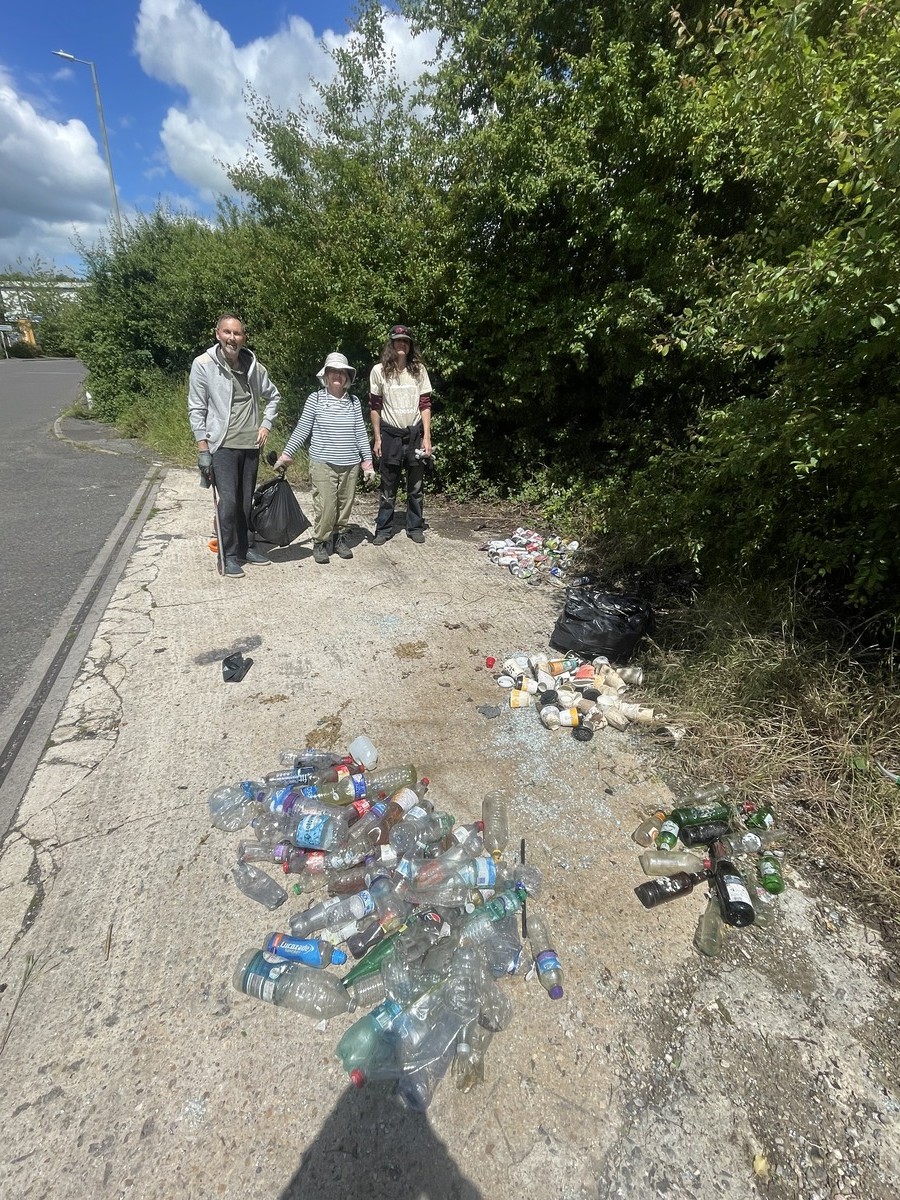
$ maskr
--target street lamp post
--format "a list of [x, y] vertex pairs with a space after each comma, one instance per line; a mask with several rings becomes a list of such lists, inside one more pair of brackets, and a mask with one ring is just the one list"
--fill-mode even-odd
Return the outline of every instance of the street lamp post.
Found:
[[104, 149], [112, 200], [113, 212], [117, 230], [121, 239], [123, 233], [117, 193], [113, 172], [110, 151], [96, 68], [93, 61], [80, 59], [62, 50], [56, 50], [53, 54], [66, 60], [89, 66], [91, 70], [101, 133]]

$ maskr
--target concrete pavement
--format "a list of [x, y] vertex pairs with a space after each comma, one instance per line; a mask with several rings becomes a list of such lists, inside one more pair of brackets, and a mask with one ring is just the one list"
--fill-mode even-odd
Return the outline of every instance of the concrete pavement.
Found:
[[[850, 1120], [837, 1101], [877, 1114], [879, 1142], [865, 1125], [858, 1136], [860, 1196], [880, 1200], [900, 1158], [876, 1037], [893, 1011], [878, 985], [884, 949], [848, 918], [838, 938], [815, 932], [816, 901], [799, 888], [784, 897], [781, 940], [738, 939], [723, 963], [701, 962], [689, 947], [701, 899], [644, 912], [631, 894], [640, 877], [629, 832], [641, 815], [671, 798], [652, 766], [626, 737], [608, 730], [586, 745], [546, 732], [528, 709], [487, 720], [476, 709], [500, 698], [484, 656], [545, 648], [561, 593], [522, 585], [476, 551], [485, 535], [435, 515], [424, 547], [399, 536], [380, 549], [361, 541], [352, 561], [313, 565], [309, 535], [238, 580], [220, 579], [208, 546], [212, 503], [191, 472], [169, 471], [99, 627], [0, 855], [0, 1106], [4, 1127], [0, 1194], [21, 1197], [261, 1197], [526, 1200], [709, 1195], [738, 1200], [759, 1194], [755, 1152], [771, 1155], [774, 1198], [805, 1194], [810, 1139], [838, 1139]], [[332, 1050], [351, 1017], [316, 1024], [235, 993], [230, 980], [237, 957], [308, 902], [305, 895], [271, 914], [240, 895], [229, 877], [239, 836], [210, 830], [205, 798], [218, 784], [264, 774], [285, 746], [344, 746], [363, 731], [375, 741], [384, 766], [413, 762], [431, 779], [435, 805], [474, 820], [486, 790], [506, 786], [512, 797], [511, 835], [546, 874], [544, 905], [554, 925], [567, 978], [566, 997], [556, 1004], [522, 974], [504, 981], [516, 1009], [511, 1027], [494, 1040], [485, 1085], [465, 1096], [446, 1078], [426, 1115], [408, 1113], [383, 1089], [350, 1090]], [[243, 683], [223, 684], [220, 659], [238, 648], [255, 660]], [[757, 1056], [744, 1068], [763, 1021], [768, 1057], [788, 1063], [784, 1079]], [[842, 1095], [824, 1102], [822, 1072], [834, 1060], [841, 1063]], [[853, 982], [854, 1010], [843, 1022], [840, 989]], [[359, 529], [372, 528], [373, 502], [363, 497]], [[769, 1112], [763, 1103], [776, 1086], [788, 1090]]]

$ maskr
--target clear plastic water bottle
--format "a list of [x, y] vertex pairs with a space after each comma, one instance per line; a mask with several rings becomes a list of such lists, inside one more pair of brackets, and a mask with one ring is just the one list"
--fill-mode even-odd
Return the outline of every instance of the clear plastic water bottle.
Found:
[[303, 794], [330, 804], [344, 805], [367, 795], [383, 793], [388, 797], [403, 787], [414, 785], [417, 781], [417, 770], [415, 766], [410, 765], [364, 775], [350, 776], [336, 783], [302, 789]]
[[530, 905], [527, 917], [527, 935], [539, 981], [553, 1001], [563, 997], [563, 974], [550, 927], [545, 915], [542, 911]]
[[347, 938], [347, 945], [350, 952], [355, 958], [360, 958], [387, 935], [402, 924], [413, 906], [402, 898], [393, 880], [386, 876], [379, 876], [372, 881], [368, 891], [375, 905], [375, 920], [371, 922], [363, 929]]
[[290, 838], [299, 848], [326, 851], [330, 851], [346, 844], [349, 837], [349, 823], [345, 812], [334, 810], [327, 814], [307, 815], [291, 826]]
[[321, 901], [307, 909], [295, 914], [290, 919], [291, 930], [294, 936], [303, 938], [318, 930], [343, 925], [350, 921], [358, 921], [372, 915], [375, 910], [374, 901], [367, 889], [351, 895], [331, 897]]
[[521, 910], [527, 894], [524, 887], [518, 886], [499, 893], [462, 922], [459, 933], [460, 945], [476, 945], [489, 940], [493, 935], [494, 924]]
[[312, 748], [302, 750], [284, 749], [279, 753], [278, 760], [283, 766], [296, 768], [300, 767], [327, 768], [344, 761], [346, 757], [341, 751], [331, 751]]
[[266, 785], [252, 781], [246, 781], [241, 783], [223, 786], [213, 791], [208, 800], [211, 823], [215, 828], [229, 832], [235, 832], [248, 824], [261, 810], [261, 806], [257, 799], [257, 794]]
[[443, 812], [428, 812], [423, 806], [415, 806], [409, 810], [403, 819], [390, 830], [389, 843], [399, 857], [406, 856], [416, 849], [440, 841], [451, 831], [455, 823], [455, 817], [451, 814]]
[[487, 794], [482, 801], [482, 813], [484, 846], [488, 853], [497, 860], [506, 848], [509, 839], [508, 816], [508, 807], [506, 797], [501, 791], [494, 791]]
[[240, 862], [232, 870], [232, 875], [237, 886], [243, 894], [271, 909], [276, 908], [287, 900], [287, 892], [261, 869], [250, 863]]
[[[420, 1041], [407, 1040], [399, 1042], [398, 1055], [401, 1071], [398, 1081], [398, 1094], [410, 1108], [421, 1112], [426, 1110], [440, 1081], [449, 1068], [461, 1030], [477, 1017], [480, 1007], [480, 983], [482, 968], [473, 947], [462, 947], [455, 953], [448, 980], [439, 991], [439, 999], [429, 1013], [429, 1028]], [[401, 1020], [399, 1016], [394, 1018], [395, 1023]]]
[[384, 813], [376, 828], [371, 829], [370, 838], [373, 845], [389, 843], [390, 833], [413, 808], [425, 808], [429, 811], [432, 806], [426, 795], [429, 780], [425, 779], [410, 787], [402, 787], [390, 796]]
[[288, 1008], [313, 1018], [322, 1019], [353, 1011], [355, 1003], [336, 975], [297, 963], [290, 963], [253, 948], [241, 955], [232, 980], [237, 991], [275, 1005]]
[[452, 831], [456, 844], [435, 858], [423, 862], [416, 877], [416, 882], [423, 887], [433, 886], [449, 878], [470, 859], [476, 857], [484, 847], [482, 823], [477, 821], [472, 827], [459, 826]]

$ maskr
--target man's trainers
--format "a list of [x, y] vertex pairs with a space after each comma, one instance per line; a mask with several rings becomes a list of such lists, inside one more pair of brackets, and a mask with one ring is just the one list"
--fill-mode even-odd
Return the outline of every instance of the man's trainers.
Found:
[[372, 544], [376, 546], [382, 546], [388, 541], [391, 535], [386, 532], [376, 532]]
[[254, 565], [270, 565], [271, 561], [268, 557], [251, 547], [247, 551], [244, 560], [247, 563]]
[[225, 561], [223, 575], [231, 577], [242, 577], [244, 573], [241, 567], [240, 563], [236, 557], [228, 557]]
[[420, 544], [425, 542], [425, 536], [423, 531], [417, 529], [408, 532], [407, 536], [414, 542]]
[[335, 538], [334, 547], [334, 552], [342, 559], [353, 559], [353, 553], [349, 545], [346, 534], [341, 533]]
[[313, 557], [315, 562], [323, 565], [329, 563], [329, 554], [326, 542], [315, 542], [313, 548]]

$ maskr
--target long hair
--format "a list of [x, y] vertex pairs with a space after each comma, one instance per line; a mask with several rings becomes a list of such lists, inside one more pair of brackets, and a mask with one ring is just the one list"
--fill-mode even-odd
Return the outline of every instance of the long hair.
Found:
[[[384, 345], [381, 352], [380, 361], [386, 379], [399, 377], [400, 370], [393, 341], [389, 339]], [[407, 356], [406, 367], [416, 380], [420, 379], [424, 365], [414, 341], [411, 336], [407, 339], [410, 343], [410, 348]]]

